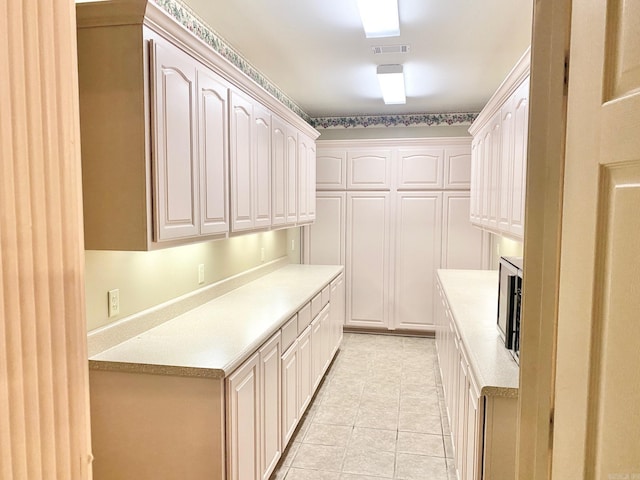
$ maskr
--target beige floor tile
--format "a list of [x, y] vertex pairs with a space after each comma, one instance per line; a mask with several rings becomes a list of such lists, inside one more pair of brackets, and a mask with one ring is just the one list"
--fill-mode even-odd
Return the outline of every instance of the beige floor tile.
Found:
[[346, 408], [357, 408], [361, 401], [361, 393], [342, 391], [336, 388], [326, 392], [321, 401], [322, 405], [335, 406], [340, 406]]
[[443, 434], [440, 415], [431, 415], [427, 413], [419, 413], [419, 414], [407, 412], [400, 410], [398, 424], [398, 430], [411, 432], [435, 434]]
[[389, 452], [384, 452], [369, 450], [362, 450], [349, 448], [346, 453], [342, 472], [346, 473], [364, 475], [372, 475], [385, 478], [392, 478], [394, 474], [395, 453]]
[[357, 415], [355, 422], [356, 427], [372, 428], [376, 429], [393, 430], [398, 430], [398, 414], [397, 410], [381, 411], [376, 408], [371, 408], [361, 407]]
[[354, 406], [349, 408], [338, 405], [327, 405], [321, 404], [319, 407], [317, 412], [314, 417], [314, 422], [319, 423], [335, 425], [347, 425], [352, 426], [355, 424], [356, 416], [358, 412], [358, 408]]
[[398, 411], [400, 403], [400, 399], [399, 395], [385, 395], [385, 392], [381, 392], [374, 390], [369, 391], [365, 390], [359, 403], [360, 408], [375, 409], [386, 412], [392, 410], [396, 412]]
[[354, 450], [369, 450], [395, 452], [396, 448], [397, 431], [395, 430], [372, 429], [368, 428], [354, 427], [349, 443], [349, 449]]
[[321, 470], [312, 470], [306, 469], [290, 468], [286, 477], [286, 480], [340, 480], [340, 473], [331, 471]]
[[435, 414], [439, 414], [439, 409], [436, 405], [437, 401], [437, 395], [433, 391], [433, 395], [429, 395], [424, 397], [417, 397], [402, 395], [400, 402], [400, 409], [408, 413], [414, 413], [419, 414], [424, 413]]
[[345, 447], [327, 446], [323, 445], [305, 444], [303, 443], [299, 448], [292, 463], [291, 467], [298, 469], [308, 469], [323, 470], [337, 472], [341, 470], [342, 463], [345, 451]]
[[349, 441], [352, 430], [352, 426], [332, 425], [316, 423], [312, 423], [304, 438], [303, 443], [308, 444], [313, 444], [333, 446], [340, 446], [345, 447]]
[[447, 468], [446, 463], [444, 458], [417, 455], [402, 453], [398, 453], [396, 461], [396, 469], [395, 478], [405, 480], [448, 480]]
[[412, 432], [406, 432], [398, 431], [397, 452], [402, 453], [409, 453], [421, 455], [435, 456], [445, 458], [443, 435], [428, 434]]
[[370, 476], [366, 475], [351, 474], [347, 473], [343, 473], [340, 477], [340, 480], [380, 480], [381, 477]]

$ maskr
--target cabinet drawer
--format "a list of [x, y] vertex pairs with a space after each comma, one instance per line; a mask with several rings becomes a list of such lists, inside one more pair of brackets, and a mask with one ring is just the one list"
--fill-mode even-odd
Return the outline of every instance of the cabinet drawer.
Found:
[[331, 294], [331, 287], [332, 286], [328, 285], [322, 290], [321, 295], [322, 307], [323, 307], [329, 303]]
[[296, 313], [281, 329], [282, 351], [286, 351], [289, 347], [296, 339], [298, 335], [298, 316]]
[[322, 309], [323, 304], [322, 301], [322, 293], [320, 292], [312, 299], [311, 304], [311, 314], [312, 318], [314, 318], [319, 314]]
[[298, 335], [300, 335], [307, 327], [311, 322], [312, 318], [311, 311], [311, 302], [308, 302], [303, 308], [299, 310], [297, 315], [298, 321]]

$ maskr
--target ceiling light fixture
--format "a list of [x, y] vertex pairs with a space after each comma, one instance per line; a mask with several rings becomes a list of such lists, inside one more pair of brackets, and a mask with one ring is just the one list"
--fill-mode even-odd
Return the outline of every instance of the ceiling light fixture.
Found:
[[365, 32], [367, 38], [391, 37], [400, 35], [399, 25], [398, 0], [357, 0], [358, 7]]
[[404, 80], [403, 69], [402, 65], [393, 64], [391, 65], [379, 65], [377, 68], [377, 74], [382, 92], [383, 98], [385, 104], [405, 104], [406, 100]]

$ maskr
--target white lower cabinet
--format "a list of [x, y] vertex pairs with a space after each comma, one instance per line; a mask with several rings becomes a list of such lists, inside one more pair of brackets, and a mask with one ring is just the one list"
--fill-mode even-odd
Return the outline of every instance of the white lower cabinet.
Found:
[[298, 341], [298, 419], [299, 420], [302, 416], [310, 403], [313, 391], [312, 362], [312, 345], [311, 324], [300, 335]]
[[277, 333], [259, 350], [260, 366], [260, 410], [261, 414], [260, 429], [261, 434], [260, 443], [260, 479], [268, 480], [282, 454], [281, 418], [281, 334]]
[[282, 356], [281, 362], [282, 372], [282, 445], [286, 445], [293, 434], [299, 418], [298, 400], [299, 354], [298, 348], [299, 344], [297, 339]]

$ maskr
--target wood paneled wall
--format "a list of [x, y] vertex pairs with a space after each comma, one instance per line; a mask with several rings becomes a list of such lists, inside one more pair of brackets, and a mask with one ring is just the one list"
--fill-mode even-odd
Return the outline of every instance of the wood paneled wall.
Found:
[[72, 0], [3, 0], [0, 4], [0, 480], [86, 479], [91, 477], [85, 313], [84, 308], [84, 273], [75, 18], [75, 6]]

